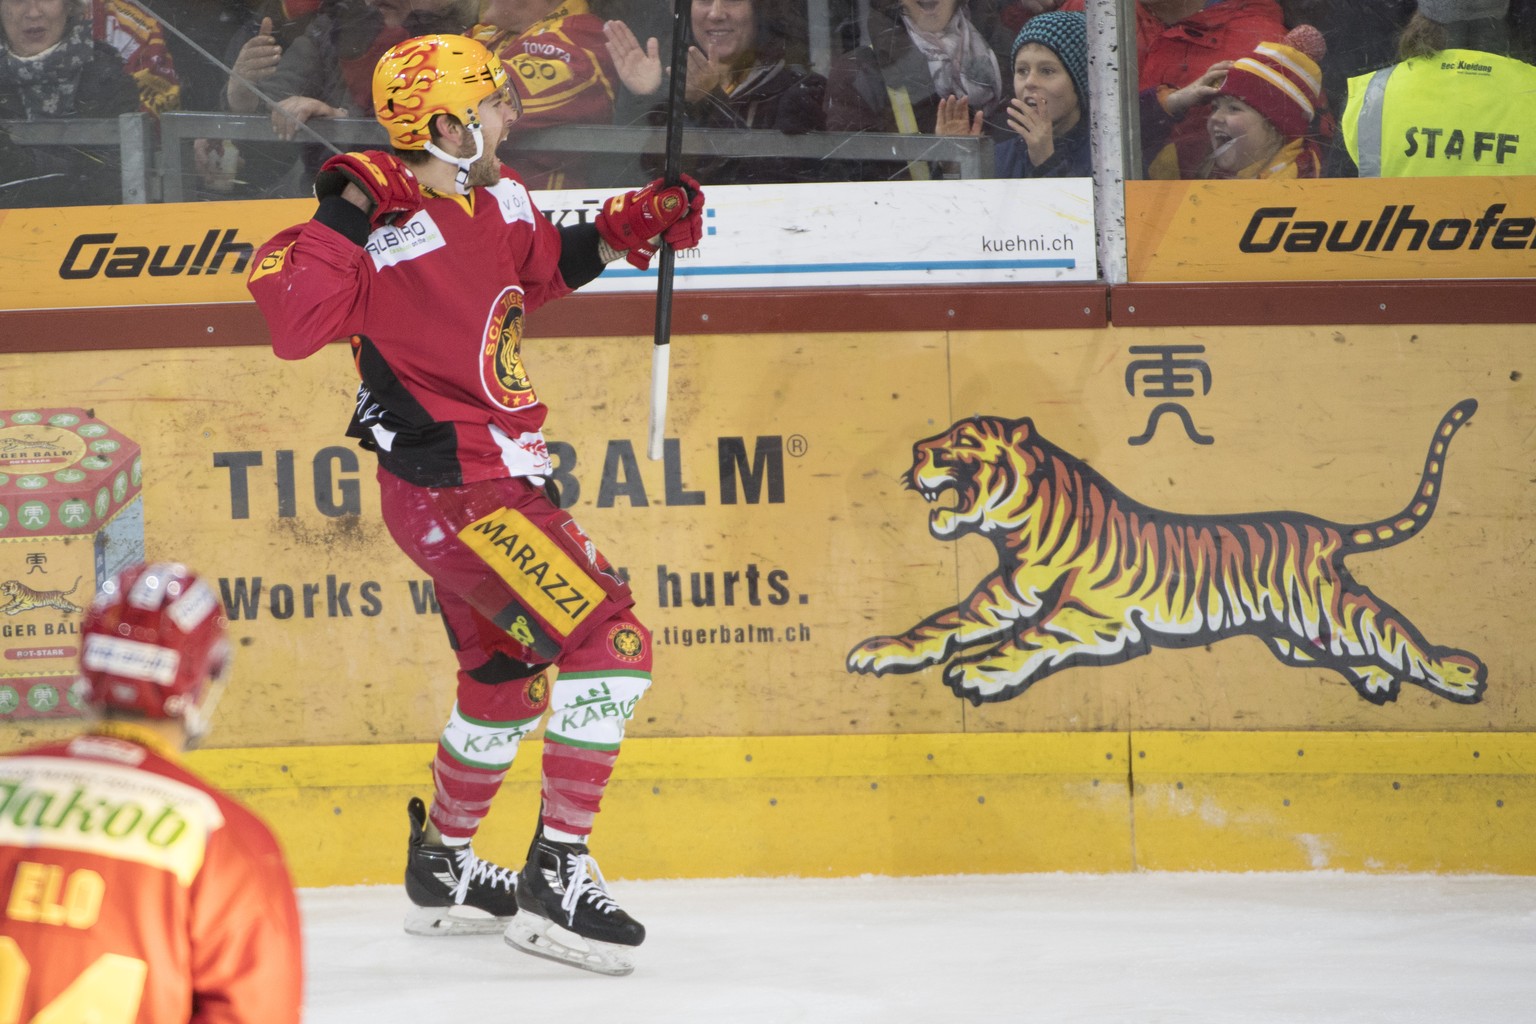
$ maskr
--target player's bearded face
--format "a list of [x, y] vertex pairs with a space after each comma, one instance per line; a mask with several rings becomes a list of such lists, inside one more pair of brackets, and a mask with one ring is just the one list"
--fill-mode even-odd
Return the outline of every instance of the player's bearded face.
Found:
[[[500, 181], [501, 162], [496, 150], [507, 137], [511, 127], [521, 115], [521, 102], [509, 85], [481, 102], [479, 109], [484, 149], [480, 157], [471, 165], [469, 183], [473, 186], [490, 186]], [[474, 139], [467, 135], [463, 140], [460, 156], [472, 156], [474, 152]]]
[[[488, 186], [496, 184], [500, 179], [500, 159], [496, 151], [498, 140], [485, 133], [484, 138], [484, 152], [470, 165], [468, 185], [473, 186]], [[460, 155], [465, 157], [472, 156], [475, 150], [475, 142], [472, 136], [464, 138]]]

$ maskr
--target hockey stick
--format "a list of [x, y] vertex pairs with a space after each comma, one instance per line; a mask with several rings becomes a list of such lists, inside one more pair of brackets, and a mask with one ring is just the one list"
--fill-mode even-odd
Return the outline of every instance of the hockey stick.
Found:
[[[128, 0], [130, 5], [140, 10], [143, 14], [157, 22], [166, 30], [174, 35], [217, 69], [238, 81], [270, 109], [276, 109], [278, 103], [257, 87], [251, 81], [222, 62], [196, 41], [140, 0]], [[342, 151], [304, 122], [296, 122], [298, 129], [308, 134], [336, 155], [341, 155]]]
[[[670, 356], [671, 317], [675, 266], [675, 253], [672, 246], [663, 240], [659, 257], [656, 314], [654, 334], [651, 404], [648, 453], [650, 461], [660, 461], [663, 456]], [[688, 0], [675, 0], [663, 178], [668, 187], [680, 182], [680, 174], [684, 88], [686, 77], [686, 61], [692, 3]]]

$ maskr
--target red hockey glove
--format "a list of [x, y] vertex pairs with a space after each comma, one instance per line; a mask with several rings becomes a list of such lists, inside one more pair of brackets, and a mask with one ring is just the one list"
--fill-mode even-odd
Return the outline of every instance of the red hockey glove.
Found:
[[413, 173], [393, 154], [375, 150], [334, 155], [325, 162], [315, 179], [314, 190], [317, 199], [341, 194], [348, 184], [357, 185], [373, 202], [369, 214], [370, 224], [375, 227], [402, 222], [422, 208], [423, 200], [419, 185]]
[[703, 234], [704, 224], [705, 196], [702, 190], [694, 179], [686, 175], [680, 175], [682, 187], [688, 190], [690, 197], [687, 212], [672, 225], [663, 235], [663, 239], [676, 250], [690, 249], [697, 246]]
[[690, 176], [680, 175], [680, 184], [668, 187], [660, 178], [639, 190], [612, 197], [605, 201], [594, 222], [602, 238], [615, 250], [628, 250], [626, 260], [639, 269], [647, 269], [656, 251], [656, 239], [663, 238], [675, 248], [689, 248], [696, 245], [702, 234], [704, 195], [697, 182]]

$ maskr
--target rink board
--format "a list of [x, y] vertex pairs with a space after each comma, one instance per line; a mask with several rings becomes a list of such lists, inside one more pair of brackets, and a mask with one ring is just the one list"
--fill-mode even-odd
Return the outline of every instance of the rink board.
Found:
[[[610, 878], [670, 878], [1044, 872], [1347, 870], [1353, 871], [1536, 874], [1536, 736], [1526, 734], [1134, 732], [1100, 733], [629, 740], [607, 797], [593, 846]], [[191, 766], [230, 789], [272, 822], [286, 848], [298, 884], [312, 886], [395, 882], [404, 871], [407, 799], [429, 793], [430, 743], [357, 747], [209, 751], [191, 755]], [[480, 855], [501, 863], [521, 862], [538, 805], [538, 743], [523, 750], [475, 844]]]
[[[674, 338], [666, 460], [647, 460], [649, 337], [539, 339], [532, 324], [526, 353], [537, 388], [554, 409], [548, 431], [574, 515], [634, 585], [639, 613], [656, 633], [656, 684], [639, 707], [593, 843], [613, 877], [1296, 868], [1533, 873], [1531, 650], [1536, 591], [1528, 325], [1404, 325], [725, 335]], [[403, 867], [406, 799], [428, 793], [433, 740], [453, 700], [454, 665], [420, 573], [397, 552], [379, 517], [370, 459], [342, 437], [355, 385], [344, 346], [286, 364], [251, 337], [228, 346], [0, 355], [7, 407], [87, 407], [142, 444], [145, 548], [202, 567], [225, 600], [237, 655], [209, 750], [193, 760], [272, 820], [304, 885], [394, 881]], [[946, 685], [945, 665], [871, 676], [848, 671], [849, 651], [963, 604], [999, 565], [999, 551], [981, 537], [936, 538], [928, 518], [956, 501], [925, 502], [905, 481], [915, 446], [976, 414], [1031, 426], [1077, 472], [1093, 471], [1141, 507], [1231, 526], [1251, 512], [1277, 522], [1385, 523], [1412, 504], [1444, 417], [1470, 398], [1479, 405], [1440, 454], [1434, 515], [1393, 544], [1349, 555], [1348, 571], [1442, 662], [1480, 665], [1480, 693], [1405, 683], [1395, 695], [1362, 692], [1334, 667], [1283, 661], [1255, 635], [1222, 635], [1098, 665], [1085, 660], [976, 705]], [[520, 861], [536, 808], [537, 744], [528, 743], [480, 839], [484, 856]], [[10, 719], [2, 739], [7, 750], [46, 735], [46, 724]]]
[[1536, 190], [1528, 177], [1458, 176], [1413, 179], [1410, 189], [1401, 178], [1364, 178], [1348, 180], [1144, 181], [1126, 182], [1127, 274], [1135, 282], [1336, 281], [1394, 280], [1511, 279], [1536, 277], [1531, 251], [1536, 245]]
[[[527, 343], [537, 386], [555, 410], [548, 425], [560, 483], [576, 519], [633, 585], [639, 615], [654, 630], [656, 681], [630, 731], [634, 738], [1164, 730], [1532, 731], [1536, 722], [1530, 637], [1536, 629], [1536, 522], [1527, 467], [1536, 455], [1528, 326], [1401, 326], [1071, 330], [691, 337], [674, 340], [666, 459], [646, 459], [649, 338], [547, 339]], [[343, 345], [291, 364], [253, 346], [0, 356], [7, 392], [94, 410], [144, 446], [145, 547], [204, 567], [228, 608], [238, 652], [216, 743], [241, 747], [430, 742], [452, 702], [455, 669], [423, 574], [397, 551], [378, 514], [372, 459], [342, 436], [355, 385]], [[1102, 664], [1080, 663], [1005, 694], [950, 690], [943, 665], [876, 675], [848, 671], [849, 651], [960, 605], [999, 568], [1000, 552], [980, 536], [934, 537], [929, 518], [956, 503], [951, 493], [930, 504], [905, 484], [915, 445], [976, 414], [1028, 425], [1075, 472], [1093, 471], [1151, 516], [1196, 516], [1223, 529], [1251, 516], [1286, 529], [1319, 519], [1348, 525], [1385, 521], [1411, 504], [1442, 417], [1470, 398], [1478, 408], [1448, 443], [1435, 511], [1421, 530], [1343, 560], [1354, 583], [1432, 647], [1464, 652], [1485, 670], [1483, 692], [1455, 694], [1410, 682], [1380, 705], [1332, 667], [1286, 664], [1254, 636], [1225, 634]], [[1176, 584], [1167, 554], [1126, 550], [1104, 556], [1152, 566]], [[1187, 375], [1191, 397], [1159, 396], [1162, 373]], [[1087, 603], [1128, 614], [1124, 601], [1101, 582]]]

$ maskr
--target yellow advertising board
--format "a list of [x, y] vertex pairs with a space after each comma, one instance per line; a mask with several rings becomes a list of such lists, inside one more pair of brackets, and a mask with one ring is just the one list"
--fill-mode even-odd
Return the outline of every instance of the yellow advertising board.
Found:
[[1134, 282], [1403, 280], [1536, 277], [1536, 177], [1439, 178], [1276, 181], [1142, 181], [1126, 183], [1128, 277]]
[[[649, 338], [529, 339], [524, 357], [552, 411], [548, 428], [559, 484], [576, 519], [635, 589], [638, 615], [655, 631], [655, 685], [638, 707], [603, 815], [603, 851], [630, 878], [738, 874], [1296, 867], [1536, 871], [1529, 852], [1533, 633], [1532, 388], [1524, 326], [1368, 326], [1340, 329], [1290, 327], [677, 337], [664, 460], [646, 459]], [[427, 578], [398, 553], [379, 517], [371, 457], [343, 438], [356, 383], [343, 345], [294, 364], [251, 346], [0, 356], [8, 406], [89, 408], [144, 447], [144, 537], [149, 556], [183, 558], [212, 579], [229, 613], [237, 660], [204, 766], [280, 824], [304, 885], [396, 881], [403, 852], [404, 797], [426, 791], [434, 742], [453, 699], [455, 672]], [[482, 854], [515, 864], [538, 804], [537, 751], [527, 751], [488, 823]], [[1453, 849], [1404, 823], [1421, 811], [1467, 838]], [[12, 722], [8, 747], [33, 736], [33, 723]]]
[[[863, 182], [709, 187], [709, 227], [699, 245], [681, 254], [675, 270], [679, 290], [762, 290], [839, 287], [1093, 283], [1097, 279], [1091, 182], [1081, 179], [984, 179], [923, 183]], [[0, 211], [0, 252], [6, 253], [5, 309], [22, 310], [248, 303], [244, 282], [255, 250], [278, 232], [313, 216], [314, 200], [284, 200]], [[532, 194], [540, 210], [557, 226], [587, 223], [610, 193], [606, 190], [552, 190]], [[654, 294], [658, 272], [619, 263], [583, 287], [583, 294]], [[882, 210], [875, 222], [859, 211]], [[962, 213], [935, 217], [936, 209]]]
[[[558, 482], [578, 522], [633, 585], [641, 618], [655, 630], [656, 684], [637, 712], [636, 736], [707, 736], [1131, 729], [1524, 729], [1536, 724], [1536, 706], [1521, 693], [1531, 671], [1533, 521], [1521, 466], [1533, 456], [1523, 327], [1375, 326], [1339, 331], [1291, 327], [681, 338], [675, 344], [665, 460], [646, 459], [648, 338], [532, 340], [527, 365], [553, 409], [548, 427]], [[371, 457], [343, 437], [356, 386], [344, 346], [289, 364], [259, 346], [93, 353], [85, 375], [76, 355], [0, 356], [7, 392], [49, 406], [89, 407], [144, 446], [144, 534], [151, 555], [186, 559], [214, 578], [238, 638], [242, 683], [226, 697], [221, 744], [252, 745], [429, 741], [452, 700], [455, 666], [437, 621], [431, 581], [397, 552], [379, 517]]]
[[6, 253], [6, 309], [40, 309], [249, 302], [244, 281], [254, 249], [283, 228], [307, 219], [313, 212], [312, 200], [278, 201], [169, 204], [146, 207], [86, 207], [0, 210], [0, 250]]

